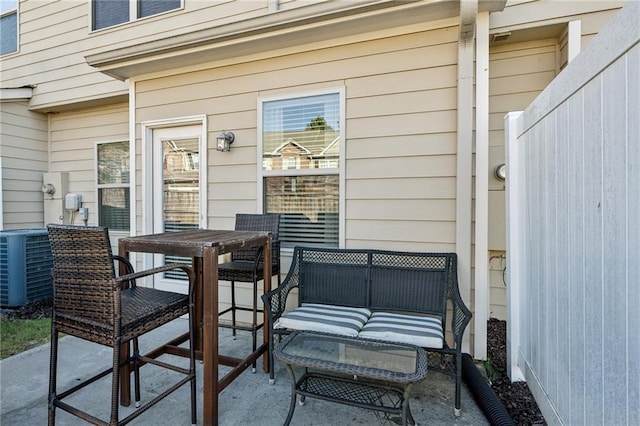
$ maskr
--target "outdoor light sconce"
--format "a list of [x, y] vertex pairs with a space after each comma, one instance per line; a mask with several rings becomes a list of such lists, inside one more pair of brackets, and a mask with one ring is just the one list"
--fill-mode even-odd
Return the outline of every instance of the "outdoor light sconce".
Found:
[[494, 175], [497, 179], [501, 181], [505, 181], [506, 177], [506, 167], [505, 163], [500, 163], [502, 164], [497, 165], [494, 170]]
[[217, 143], [216, 149], [222, 152], [226, 151], [230, 151], [230, 146], [234, 141], [235, 137], [234, 133], [224, 131], [216, 137]]

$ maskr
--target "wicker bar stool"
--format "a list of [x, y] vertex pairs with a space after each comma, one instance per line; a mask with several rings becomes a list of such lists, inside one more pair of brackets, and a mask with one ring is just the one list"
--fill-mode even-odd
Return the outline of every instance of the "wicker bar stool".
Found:
[[[264, 325], [257, 322], [257, 313], [263, 313], [263, 309], [258, 309], [258, 295], [257, 282], [262, 279], [264, 266], [261, 247], [231, 252], [231, 261], [219, 265], [219, 280], [231, 281], [231, 307], [219, 312], [219, 316], [231, 312], [231, 324], [219, 323], [219, 327], [231, 328], [235, 339], [236, 330], [250, 331], [252, 335], [254, 353], [257, 347], [257, 331]], [[279, 229], [279, 214], [236, 214], [235, 230], [246, 231], [257, 231], [270, 232], [272, 240], [271, 268], [272, 276], [276, 276], [280, 286], [280, 252]], [[235, 281], [242, 282], [248, 282], [253, 284], [253, 298], [251, 307], [236, 305], [235, 286]], [[247, 326], [237, 324], [236, 317], [236, 311], [247, 311], [252, 313], [252, 323]], [[256, 364], [254, 360], [252, 372], [256, 372]]]
[[[60, 408], [88, 422], [98, 425], [125, 425], [175, 390], [188, 382], [191, 386], [191, 423], [196, 424], [196, 398], [194, 330], [193, 326], [194, 310], [194, 274], [192, 268], [181, 264], [171, 264], [136, 273], [127, 259], [112, 254], [107, 228], [64, 225], [47, 225], [54, 263], [52, 271], [54, 294], [51, 333], [51, 345], [48, 424], [55, 425], [56, 408]], [[112, 347], [113, 353], [113, 363], [111, 367], [61, 393], [57, 392], [58, 336], [60, 332], [99, 344]], [[189, 314], [189, 367], [185, 368], [139, 354], [138, 337], [185, 314]], [[109, 421], [102, 420], [62, 400], [108, 374], [112, 374], [111, 393], [111, 408]], [[141, 364], [152, 364], [184, 374], [178, 382], [140, 407], [140, 368]], [[189, 295], [135, 286], [135, 279], [173, 269], [180, 269], [186, 273], [189, 279]], [[119, 419], [120, 367], [132, 366], [134, 373], [136, 410], [123, 419]], [[133, 342], [133, 354], [121, 354], [121, 343]], [[126, 275], [116, 276], [115, 260], [123, 263]], [[122, 379], [130, 380], [128, 374]]]

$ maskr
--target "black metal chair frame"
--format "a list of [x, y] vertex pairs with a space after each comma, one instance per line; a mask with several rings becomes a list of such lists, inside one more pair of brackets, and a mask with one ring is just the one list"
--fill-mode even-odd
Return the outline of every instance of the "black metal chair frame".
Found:
[[[50, 375], [48, 409], [48, 425], [55, 425], [56, 408], [60, 408], [88, 422], [98, 425], [125, 425], [146, 411], [162, 399], [186, 383], [191, 384], [191, 423], [197, 424], [194, 330], [194, 275], [192, 267], [182, 264], [170, 264], [136, 273], [128, 259], [112, 254], [107, 228], [65, 225], [47, 225], [54, 262], [52, 272], [54, 292], [51, 338]], [[58, 341], [59, 332], [113, 348], [113, 362], [111, 367], [60, 393], [57, 390]], [[189, 369], [145, 355], [140, 355], [138, 337], [185, 314], [189, 314]], [[62, 400], [110, 374], [112, 375], [110, 420], [106, 422]], [[140, 367], [144, 364], [151, 364], [184, 374], [179, 381], [144, 404], [140, 407]], [[189, 295], [136, 286], [136, 279], [175, 269], [183, 270], [189, 280]], [[121, 372], [131, 368], [134, 373], [136, 410], [123, 419], [119, 419], [119, 402], [120, 380], [129, 380], [129, 375], [120, 377]], [[133, 353], [122, 353], [123, 343], [133, 342]], [[125, 269], [125, 274], [117, 277], [115, 263]]]
[[[457, 272], [457, 255], [453, 253], [424, 253], [363, 249], [346, 249], [297, 246], [294, 251], [290, 268], [282, 284], [261, 297], [268, 312], [269, 349], [272, 354], [280, 339], [293, 331], [274, 327], [278, 320], [287, 311], [287, 297], [295, 289], [298, 306], [304, 303], [318, 303], [368, 308], [372, 310], [430, 315], [440, 317], [444, 327], [449, 322], [453, 343], [451, 347], [445, 338], [442, 348], [424, 348], [428, 355], [428, 368], [440, 371], [455, 377], [455, 392], [454, 413], [459, 416], [461, 407], [462, 369], [462, 341], [464, 332], [472, 317], [459, 292]], [[273, 356], [270, 360], [270, 383], [275, 383]]]
[[[258, 281], [262, 279], [263, 271], [263, 258], [262, 247], [231, 252], [231, 261], [223, 263], [218, 266], [218, 280], [230, 281], [231, 297], [231, 306], [219, 312], [219, 317], [231, 312], [231, 323], [219, 323], [219, 327], [230, 328], [235, 339], [236, 330], [250, 331], [252, 335], [252, 346], [254, 353], [257, 347], [257, 332], [263, 327], [263, 323], [258, 323], [258, 313], [263, 313], [263, 309], [258, 309]], [[280, 267], [279, 214], [236, 214], [235, 230], [242, 231], [257, 231], [270, 232], [272, 240], [272, 255], [271, 270], [272, 276], [277, 276], [278, 286], [281, 282]], [[241, 306], [236, 303], [235, 281], [253, 283], [252, 307]], [[246, 326], [238, 324], [236, 318], [236, 311], [252, 312], [252, 323]], [[256, 372], [256, 362], [253, 361], [252, 371]]]

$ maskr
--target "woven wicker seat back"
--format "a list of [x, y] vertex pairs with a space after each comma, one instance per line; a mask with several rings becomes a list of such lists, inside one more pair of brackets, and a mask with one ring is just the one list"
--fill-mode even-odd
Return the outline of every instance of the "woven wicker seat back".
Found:
[[84, 318], [87, 322], [92, 320], [104, 326], [115, 327], [113, 299], [114, 285], [113, 278], [115, 274], [112, 254], [110, 245], [104, 243], [109, 240], [106, 229], [87, 230], [78, 228], [69, 228], [49, 227], [49, 236], [54, 262], [54, 266], [52, 274], [54, 287], [54, 300], [55, 312], [57, 316]]

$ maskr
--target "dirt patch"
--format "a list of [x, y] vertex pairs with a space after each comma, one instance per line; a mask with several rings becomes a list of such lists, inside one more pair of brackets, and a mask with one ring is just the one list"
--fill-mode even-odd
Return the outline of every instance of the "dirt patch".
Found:
[[17, 308], [12, 308], [2, 309], [0, 312], [0, 316], [2, 320], [22, 319], [39, 319], [49, 317], [51, 317], [52, 309], [52, 302], [50, 299], [27, 304]]
[[495, 377], [491, 382], [491, 387], [498, 398], [505, 407], [517, 425], [547, 425], [534, 398], [525, 382], [518, 382], [512, 383], [507, 375], [506, 336], [506, 321], [494, 319], [489, 319], [487, 326], [487, 353], [493, 367]]

